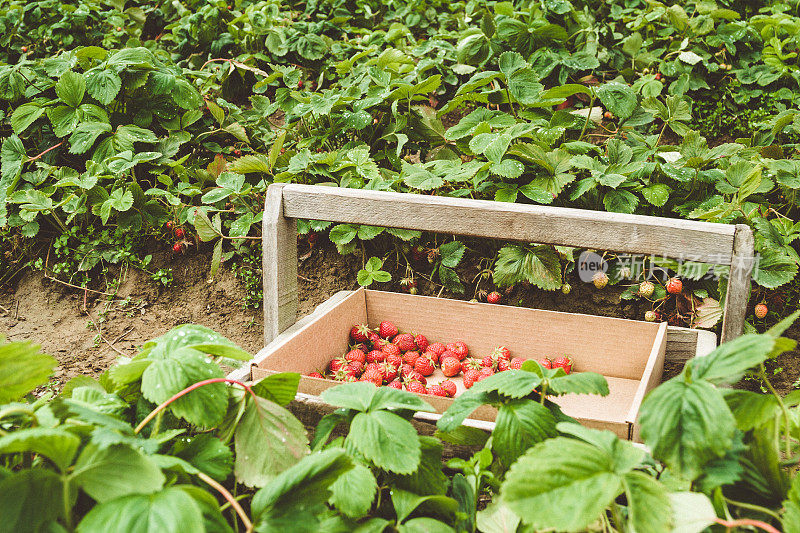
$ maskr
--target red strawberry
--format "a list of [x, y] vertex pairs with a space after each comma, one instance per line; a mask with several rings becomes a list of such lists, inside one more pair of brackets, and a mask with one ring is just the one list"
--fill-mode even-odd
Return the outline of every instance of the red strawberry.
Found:
[[444, 350], [446, 351], [442, 352], [439, 358], [441, 360], [448, 358], [455, 358], [460, 361], [464, 359], [464, 357], [460, 355], [453, 351], [448, 350]]
[[510, 369], [510, 363], [508, 360], [504, 359], [500, 359], [498, 362], [497, 366], [497, 370], [500, 371], [505, 371]]
[[483, 368], [482, 361], [475, 358], [467, 358], [462, 361], [462, 373], [466, 370], [479, 370]]
[[569, 357], [563, 356], [552, 360], [552, 368], [563, 368], [566, 373], [570, 374], [572, 370], [573, 364], [572, 360]]
[[386, 353], [380, 350], [373, 350], [366, 354], [365, 359], [367, 363], [376, 363], [385, 361], [386, 357]]
[[392, 322], [386, 321], [382, 321], [379, 325], [378, 334], [383, 338], [387, 338], [394, 337], [398, 334], [398, 330], [396, 326]]
[[423, 334], [419, 334], [414, 337], [414, 341], [419, 350], [424, 352], [428, 350], [429, 345], [429, 341]]
[[401, 351], [409, 351], [416, 350], [417, 346], [415, 342], [413, 334], [400, 334], [395, 336], [393, 340], [393, 344], [397, 345]]
[[396, 379], [387, 384], [389, 387], [394, 388], [400, 390], [402, 390], [402, 384], [400, 380]]
[[492, 304], [496, 304], [500, 302], [501, 298], [500, 292], [494, 291], [487, 295], [487, 302]]
[[470, 369], [464, 372], [463, 381], [464, 386], [468, 389], [472, 387], [474, 383], [480, 379], [480, 372], [474, 369]]
[[378, 364], [383, 374], [384, 380], [388, 382], [392, 381], [397, 378], [398, 373], [397, 369], [398, 368], [387, 362]]
[[307, 375], [308, 377], [323, 378], [323, 376], [321, 373], [317, 372], [312, 372]]
[[361, 325], [356, 325], [351, 328], [350, 335], [351, 338], [354, 342], [359, 343], [367, 342], [369, 340], [369, 334], [372, 333], [368, 326], [363, 324]]
[[670, 278], [666, 285], [666, 289], [668, 293], [673, 294], [678, 294], [682, 292], [682, 281], [678, 278]]
[[409, 351], [402, 355], [403, 362], [413, 365], [420, 356], [419, 352], [415, 351]]
[[407, 363], [402, 365], [400, 369], [400, 373], [401, 377], [406, 378], [410, 377], [414, 372], [415, 374], [414, 366], [413, 364], [409, 364]]
[[453, 357], [448, 357], [441, 360], [441, 367], [443, 374], [447, 377], [451, 377], [455, 376], [461, 372], [461, 362], [457, 358]]
[[510, 361], [509, 366], [510, 369], [520, 369], [522, 365], [525, 360], [521, 358], [517, 357], [515, 357]]
[[362, 362], [356, 361], [351, 361], [343, 368], [347, 374], [352, 375], [356, 377], [360, 375], [364, 371], [364, 367]]
[[448, 397], [454, 397], [457, 391], [457, 386], [453, 381], [449, 380], [445, 380], [440, 383], [440, 385], [445, 391]]
[[437, 396], [446, 397], [447, 395], [446, 391], [439, 385], [437, 384], [433, 384], [428, 387], [428, 391], [427, 392], [428, 394]]
[[493, 355], [496, 355], [499, 359], [503, 359], [510, 362], [511, 356], [510, 352], [507, 347], [503, 346], [499, 346], [493, 350]]
[[176, 238], [181, 239], [184, 237], [185, 233], [184, 229], [179, 227], [177, 228], [175, 228], [174, 233]]
[[484, 367], [486, 368], [481, 369], [479, 373], [480, 376], [477, 381], [480, 381], [486, 378], [495, 374], [495, 370], [494, 369], [489, 367]]
[[391, 344], [388, 340], [379, 338], [373, 342], [373, 349], [378, 350], [383, 350], [383, 349]]
[[361, 376], [360, 381], [366, 381], [370, 382], [380, 387], [383, 383], [383, 377], [378, 369], [369, 369]]
[[354, 349], [345, 354], [345, 359], [349, 361], [357, 361], [363, 364], [366, 360], [366, 355], [362, 350], [358, 349]]
[[428, 345], [424, 351], [434, 352], [440, 357], [447, 349], [445, 345], [439, 342], [435, 342]]
[[341, 369], [345, 367], [349, 362], [343, 357], [337, 357], [330, 361], [329, 366], [329, 372], [336, 372]]
[[413, 370], [409, 375], [407, 379], [410, 381], [418, 381], [424, 385], [427, 385], [427, 380], [425, 376], [415, 370]]
[[353, 349], [357, 349], [361, 350], [361, 351], [366, 354], [369, 350], [370, 351], [367, 345], [367, 343], [356, 343], [349, 348]]
[[768, 313], [768, 309], [767, 305], [763, 302], [758, 304], [754, 307], [754, 313], [757, 318], [762, 319], [766, 317]]
[[427, 391], [424, 385], [418, 381], [413, 381], [406, 383], [405, 387], [407, 391], [412, 392], [418, 394], [426, 394]]
[[447, 350], [454, 352], [462, 359], [468, 355], [469, 351], [467, 345], [462, 341], [458, 341], [456, 342], [447, 344], [446, 346]]
[[481, 365], [486, 368], [494, 368], [496, 364], [496, 362], [495, 357], [494, 359], [492, 355], [486, 355], [481, 361]]
[[392, 365], [395, 369], [399, 369], [403, 364], [403, 360], [401, 356], [392, 354], [386, 356], [386, 363]]
[[414, 369], [418, 372], [424, 376], [429, 376], [434, 373], [435, 368], [434, 363], [429, 359], [425, 357], [419, 357], [414, 364]]
[[552, 369], [553, 367], [551, 360], [547, 358], [543, 358], [539, 360], [538, 359], [538, 363], [543, 366], [543, 367], [548, 369]]
[[368, 341], [374, 343], [380, 340], [382, 340], [381, 339], [380, 335], [376, 332], [370, 330], [367, 334], [367, 337]]
[[387, 356], [392, 355], [399, 356], [401, 353], [401, 349], [397, 345], [389, 343], [385, 343], [380, 348]]
[[172, 247], [173, 253], [181, 253], [183, 250], [183, 246], [181, 242], [175, 242]]

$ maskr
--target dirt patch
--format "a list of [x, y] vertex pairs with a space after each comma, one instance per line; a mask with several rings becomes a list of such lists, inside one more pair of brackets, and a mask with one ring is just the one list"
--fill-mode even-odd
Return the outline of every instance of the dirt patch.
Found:
[[[0, 296], [0, 331], [14, 341], [29, 340], [42, 346], [43, 351], [56, 357], [60, 363], [55, 373], [53, 386], [59, 386], [75, 375], [99, 375], [121, 356], [133, 356], [144, 342], [163, 334], [175, 326], [186, 323], [196, 323], [212, 328], [253, 354], [263, 346], [263, 315], [261, 310], [245, 309], [243, 303], [246, 289], [232, 270], [222, 267], [213, 280], [209, 280], [210, 253], [174, 259], [168, 256], [155, 258], [159, 265], [173, 268], [174, 284], [165, 290], [141, 271], [130, 269], [122, 274], [118, 292], [112, 297], [89, 292], [85, 294], [46, 279], [41, 272], [27, 272], [21, 275], [14, 286]], [[349, 264], [356, 258], [344, 258], [329, 250], [319, 249], [299, 265], [300, 312], [305, 315], [337, 291], [354, 288], [356, 268]]]

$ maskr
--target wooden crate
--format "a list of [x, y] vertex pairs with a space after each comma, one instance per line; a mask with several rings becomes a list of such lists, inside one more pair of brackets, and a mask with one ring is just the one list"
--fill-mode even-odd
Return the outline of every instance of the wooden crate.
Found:
[[[327, 317], [331, 311], [354, 295], [353, 291], [341, 291], [322, 304], [310, 315], [298, 320], [296, 222], [297, 218], [372, 225], [515, 241], [572, 246], [701, 262], [731, 266], [724, 305], [721, 342], [734, 339], [742, 333], [750, 289], [750, 278], [754, 260], [752, 230], [744, 224], [733, 225], [554, 207], [390, 192], [290, 184], [271, 184], [268, 188], [263, 221], [264, 322], [265, 346], [250, 363], [231, 373], [232, 378], [243, 380], [264, 376], [263, 362], [281, 346]], [[717, 346], [714, 332], [667, 326], [663, 358], [669, 361], [683, 362], [692, 357], [707, 354]], [[311, 393], [300, 393], [290, 407], [306, 425], [311, 427], [332, 408], [320, 401], [318, 395], [324, 383], [303, 377], [303, 388]], [[646, 379], [648, 388], [657, 384], [663, 359], [646, 360], [654, 365], [647, 378], [643, 372], [637, 379], [640, 385]], [[431, 434], [434, 429], [426, 413], [418, 413], [415, 423], [421, 434]], [[522, 313], [519, 317], [551, 316], [550, 312], [509, 308], [504, 313]], [[624, 420], [631, 437], [630, 410], [619, 408], [618, 423]], [[473, 425], [492, 430], [493, 422], [475, 419]], [[475, 304], [437, 301], [436, 306], [460, 305], [466, 309]], [[583, 418], [591, 419], [592, 404], [585, 404]], [[597, 318], [571, 314], [575, 320], [591, 322]], [[665, 326], [641, 323], [641, 327], [664, 330]], [[631, 406], [641, 401], [639, 385]], [[618, 344], [627, 351], [630, 341], [626, 338]], [[365, 298], [376, 291], [364, 291]]]
[[[574, 360], [574, 371], [592, 371], [605, 375], [611, 393], [605, 397], [594, 395], [567, 395], [553, 399], [566, 413], [590, 427], [612, 430], [623, 439], [634, 437], [639, 407], [645, 394], [660, 382], [666, 346], [666, 325], [620, 319], [470, 302], [361, 289], [341, 299], [299, 330], [271, 345], [251, 371], [254, 380], [276, 372], [298, 372], [303, 374], [299, 389], [301, 393], [317, 396], [324, 390], [341, 383], [330, 380], [304, 376], [313, 371], [324, 371], [330, 360], [347, 352], [350, 328], [358, 323], [376, 327], [383, 320], [390, 320], [403, 331], [424, 333], [431, 342], [466, 341], [472, 356], [480, 358], [500, 345], [505, 345], [514, 356], [537, 359], [567, 355]], [[426, 415], [427, 420], [434, 420], [452, 404], [452, 399], [426, 395], [424, 399], [436, 409], [437, 415]], [[483, 406], [471, 414], [470, 421], [493, 422], [496, 412], [494, 408]], [[438, 368], [428, 383], [438, 383], [446, 378]], [[461, 378], [453, 378], [461, 394], [464, 390]]]

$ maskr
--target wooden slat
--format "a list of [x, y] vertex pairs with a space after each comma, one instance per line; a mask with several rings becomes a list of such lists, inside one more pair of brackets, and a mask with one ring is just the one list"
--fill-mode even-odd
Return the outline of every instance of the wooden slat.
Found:
[[284, 216], [347, 223], [363, 224], [528, 242], [563, 245], [637, 254], [653, 254], [666, 257], [720, 264], [731, 264], [735, 228], [731, 225], [566, 208], [355, 189], [291, 184], [284, 187]]
[[732, 253], [732, 260], [723, 313], [723, 320], [721, 338], [721, 343], [729, 341], [741, 335], [743, 331], [746, 313], [750, 296], [751, 275], [754, 264], [754, 239], [751, 227], [738, 223], [735, 227], [735, 234]]
[[298, 300], [297, 277], [297, 244], [296, 219], [284, 217], [283, 192], [284, 184], [273, 184], [268, 188], [263, 217], [263, 300], [265, 344], [269, 344], [281, 332], [293, 324], [297, 320]]

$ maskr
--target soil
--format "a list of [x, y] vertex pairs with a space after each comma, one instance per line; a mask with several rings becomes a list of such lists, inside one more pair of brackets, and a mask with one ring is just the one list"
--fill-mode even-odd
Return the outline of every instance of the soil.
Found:
[[[76, 375], [97, 376], [122, 356], [134, 356], [141, 345], [180, 324], [189, 323], [202, 324], [217, 331], [253, 354], [263, 347], [263, 317], [261, 309], [246, 309], [243, 304], [247, 291], [245, 284], [224, 264], [213, 280], [209, 279], [211, 253], [199, 253], [178, 258], [164, 253], [154, 255], [155, 267], [172, 267], [174, 281], [166, 290], [137, 269], [127, 269], [119, 274], [120, 282], [114, 297], [77, 290], [49, 280], [40, 271], [23, 272], [0, 296], [0, 333], [15, 341], [32, 341], [60, 361], [50, 387], [57, 388]], [[569, 295], [519, 286], [503, 294], [503, 303], [552, 310], [635, 319], [640, 318], [644, 311], [636, 300], [619, 302], [621, 288], [609, 286], [601, 292], [575, 278], [569, 281], [573, 289]], [[356, 274], [361, 265], [358, 256], [340, 256], [329, 242], [322, 242], [307, 254], [301, 249], [298, 282], [301, 315], [305, 315], [336, 292], [357, 288]], [[779, 391], [789, 392], [800, 377], [800, 352], [794, 350], [779, 357], [769, 368], [780, 369], [771, 380]], [[680, 372], [681, 364], [666, 363], [665, 380]], [[424, 282], [419, 286], [420, 294], [435, 295], [435, 288]], [[800, 340], [800, 327], [792, 327], [785, 335]], [[475, 273], [466, 268], [461, 279], [472, 279]], [[397, 281], [381, 289], [400, 291]], [[758, 384], [745, 382], [741, 386], [757, 390]], [[441, 296], [470, 299], [474, 294], [459, 296], [445, 294]]]

